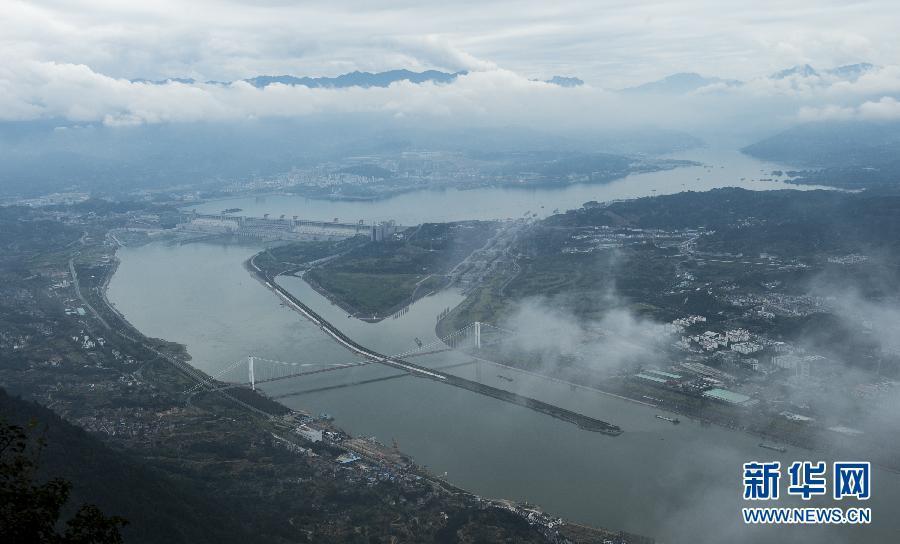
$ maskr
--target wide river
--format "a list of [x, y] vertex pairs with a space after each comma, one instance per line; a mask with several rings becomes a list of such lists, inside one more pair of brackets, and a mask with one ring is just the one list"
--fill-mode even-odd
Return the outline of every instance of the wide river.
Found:
[[812, 187], [788, 184], [771, 175], [772, 170], [785, 170], [785, 166], [761, 161], [732, 150], [722, 150], [703, 148], [668, 156], [700, 162], [703, 166], [632, 175], [606, 184], [576, 184], [557, 189], [488, 188], [473, 190], [445, 190], [409, 192], [389, 199], [370, 201], [325, 201], [285, 195], [249, 197], [218, 200], [187, 207], [202, 213], [219, 213], [225, 209], [238, 208], [241, 215], [258, 216], [268, 213], [275, 217], [281, 215], [328, 221], [336, 218], [343, 222], [395, 220], [399, 225], [416, 225], [423, 222], [441, 222], [471, 219], [494, 219], [517, 218], [529, 211], [541, 217], [552, 214], [555, 209], [562, 211], [579, 207], [588, 200], [607, 201], [675, 193], [687, 190], [703, 191], [719, 187], [732, 186], [758, 190], [773, 189], [807, 189]]
[[[618, 424], [626, 431], [617, 438], [596, 434], [526, 409], [427, 380], [403, 376], [395, 369], [371, 365], [267, 384], [263, 389], [288, 406], [314, 413], [328, 411], [348, 432], [396, 442], [419, 463], [456, 484], [484, 496], [526, 500], [574, 521], [649, 535], [666, 542], [900, 542], [900, 476], [875, 468], [872, 499], [873, 523], [865, 527], [749, 527], [741, 522], [741, 464], [753, 460], [819, 460], [820, 454], [791, 447], [785, 454], [758, 448], [759, 438], [686, 420], [677, 426], [655, 418], [659, 409], [484, 364], [479, 374], [486, 383], [519, 391]], [[109, 299], [145, 334], [185, 344], [198, 368], [212, 374], [249, 355], [307, 365], [353, 362], [356, 358], [299, 315], [283, 306], [276, 296], [250, 277], [241, 264], [262, 246], [196, 243], [177, 246], [155, 244], [119, 250], [120, 266], [109, 287]], [[636, 175], [605, 185], [586, 185], [557, 190], [519, 190], [423, 191], [375, 202], [348, 203], [275, 196], [214, 202], [196, 208], [210, 212], [238, 206], [250, 215], [283, 214], [318, 219], [393, 219], [409, 225], [424, 221], [517, 217], [527, 210], [540, 213], [573, 208], [588, 200], [606, 200], [726, 186], [757, 188], [785, 187], [782, 183], [754, 181], [777, 167], [736, 154], [701, 151], [686, 155], [710, 166]], [[371, 325], [351, 318], [297, 278], [280, 278], [283, 285], [357, 341], [388, 354], [415, 349], [415, 338], [432, 343], [437, 313], [462, 301], [461, 295], [450, 289], [418, 301], [402, 316]], [[420, 363], [442, 367], [474, 379], [476, 368], [460, 353], [450, 352], [417, 359]], [[265, 363], [259, 363], [258, 374], [266, 373]], [[514, 378], [512, 383], [498, 378], [498, 374]], [[226, 378], [240, 379], [242, 375], [231, 373]]]

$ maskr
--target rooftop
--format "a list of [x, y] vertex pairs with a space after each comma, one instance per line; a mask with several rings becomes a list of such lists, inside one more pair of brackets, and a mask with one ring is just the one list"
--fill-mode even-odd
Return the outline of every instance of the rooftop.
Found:
[[682, 378], [681, 375], [663, 371], [654, 369], [646, 369], [645, 372], [654, 375], [665, 377], [665, 378], [677, 380]]
[[667, 380], [659, 377], [643, 373], [635, 374], [635, 377], [650, 381], [657, 383], [665, 384]]
[[704, 392], [702, 396], [730, 404], [744, 406], [752, 406], [758, 402], [746, 395], [736, 392], [719, 388], [714, 388]]

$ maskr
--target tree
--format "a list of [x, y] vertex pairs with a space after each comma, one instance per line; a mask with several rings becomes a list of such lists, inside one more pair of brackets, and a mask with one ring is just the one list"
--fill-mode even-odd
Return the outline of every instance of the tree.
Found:
[[37, 543], [60, 544], [122, 544], [122, 539], [119, 529], [128, 523], [119, 516], [105, 516], [96, 505], [85, 504], [61, 527], [61, 511], [69, 497], [72, 484], [61, 478], [55, 478], [43, 483], [37, 481], [38, 460], [45, 441], [40, 438], [33, 440], [28, 433], [37, 426], [32, 422], [27, 429], [0, 421], [0, 540], [6, 544], [28, 544]]

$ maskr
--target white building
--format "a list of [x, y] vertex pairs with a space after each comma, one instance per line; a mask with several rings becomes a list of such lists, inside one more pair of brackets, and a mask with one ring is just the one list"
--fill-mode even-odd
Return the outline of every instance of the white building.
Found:
[[734, 351], [742, 354], [747, 355], [758, 352], [762, 350], [762, 345], [752, 342], [744, 342], [740, 343], [732, 344], [731, 349]]
[[729, 343], [735, 343], [748, 342], [750, 339], [750, 332], [745, 329], [734, 329], [726, 332], [725, 334], [726, 338]]
[[322, 441], [323, 437], [323, 431], [318, 429], [313, 429], [304, 425], [300, 425], [296, 430], [297, 433], [304, 438], [314, 443], [317, 442]]
[[794, 355], [780, 355], [773, 358], [773, 364], [777, 367], [787, 370], [796, 376], [805, 377], [810, 377], [813, 367], [820, 364], [825, 361], [825, 358], [819, 355], [806, 356], [802, 357]]

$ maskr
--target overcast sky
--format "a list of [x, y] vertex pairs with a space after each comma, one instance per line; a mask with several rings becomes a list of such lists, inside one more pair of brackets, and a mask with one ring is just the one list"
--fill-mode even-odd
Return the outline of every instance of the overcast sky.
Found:
[[682, 70], [744, 79], [800, 63], [810, 63], [820, 67], [863, 61], [900, 65], [900, 1], [855, 2], [845, 0], [728, 2], [724, 0], [690, 0], [677, 2], [609, 1], [532, 2], [424, 0], [292, 1], [282, 0], [151, 0], [140, 2], [113, 0], [5, 0], [0, 3], [0, 45], [5, 53], [36, 60], [83, 64], [106, 75], [129, 78], [190, 76], [200, 79], [235, 79], [261, 74], [333, 75], [352, 70], [383, 70], [393, 68], [480, 69], [494, 64], [530, 77], [576, 75], [596, 86], [611, 88], [637, 83]]
[[[543, 122], [577, 119], [587, 123], [610, 122], [616, 116], [683, 123], [722, 112], [769, 112], [783, 123], [822, 118], [880, 117], [900, 119], [900, 1], [850, 2], [846, 0], [728, 2], [723, 0], [690, 0], [679, 2], [604, 1], [535, 2], [422, 0], [351, 1], [223, 0], [0, 0], [0, 121], [51, 117], [113, 125], [205, 119], [303, 115], [312, 112], [382, 111], [394, 115], [425, 113], [438, 116]], [[394, 68], [468, 70], [476, 73], [449, 86], [399, 84], [387, 90], [321, 90], [278, 88], [254, 89], [243, 83], [229, 86], [136, 85], [128, 79], [190, 77], [199, 80], [237, 80], [262, 74], [334, 75], [355, 70], [380, 71]], [[625, 102], [607, 91], [686, 71], [754, 82], [741, 88], [703, 94], [686, 104]], [[821, 69], [865, 60], [883, 68], [857, 82], [823, 86], [809, 81], [772, 82], [764, 76], [790, 66], [807, 63]], [[555, 75], [578, 76], [588, 83], [585, 89], [564, 90], [528, 81]]]

